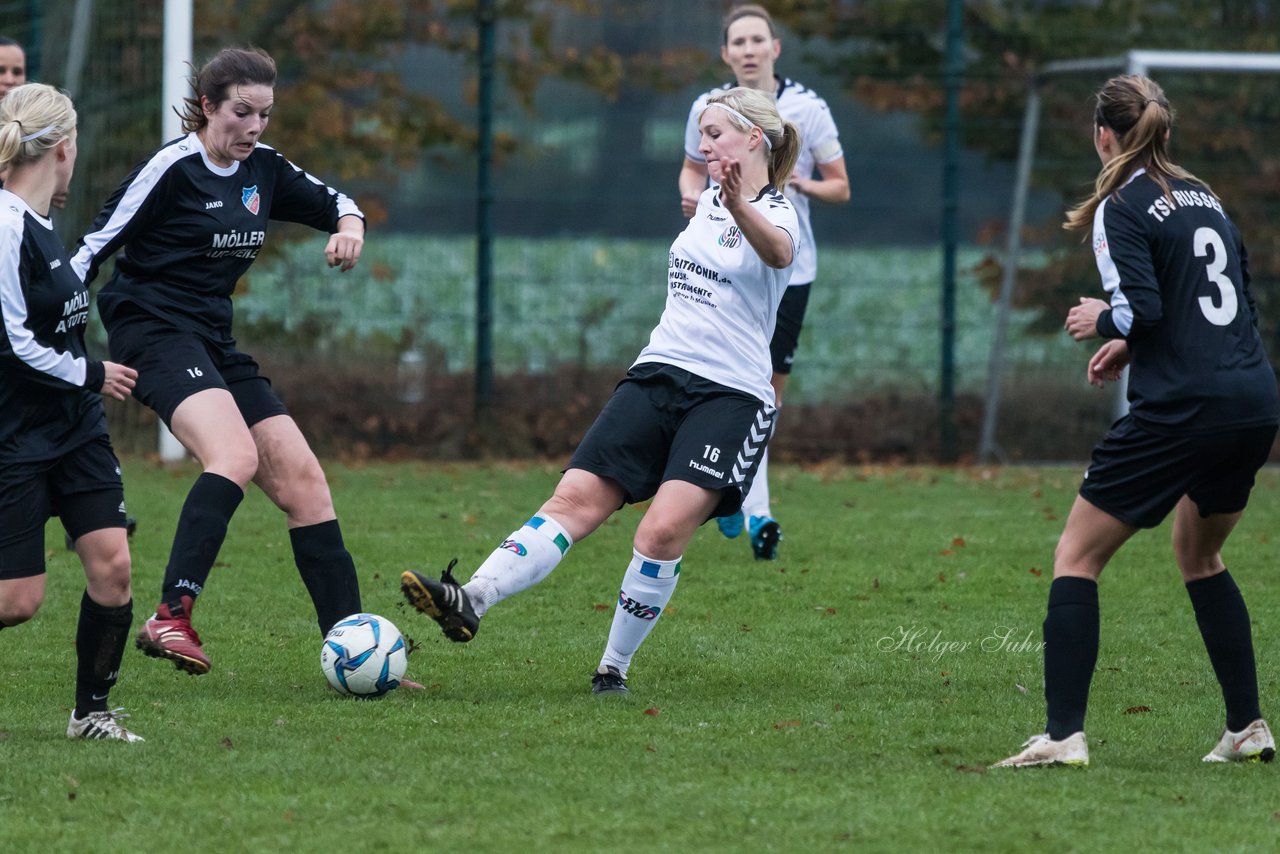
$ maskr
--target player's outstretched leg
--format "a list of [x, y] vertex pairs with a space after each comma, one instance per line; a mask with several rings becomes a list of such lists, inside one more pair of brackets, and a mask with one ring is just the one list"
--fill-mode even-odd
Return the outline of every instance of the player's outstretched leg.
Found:
[[401, 586], [404, 596], [415, 609], [429, 616], [439, 624], [446, 637], [455, 642], [466, 642], [471, 640], [478, 630], [479, 619], [466, 593], [453, 577], [452, 570], [458, 561], [455, 557], [449, 564], [438, 582], [418, 572], [406, 571], [401, 575]]

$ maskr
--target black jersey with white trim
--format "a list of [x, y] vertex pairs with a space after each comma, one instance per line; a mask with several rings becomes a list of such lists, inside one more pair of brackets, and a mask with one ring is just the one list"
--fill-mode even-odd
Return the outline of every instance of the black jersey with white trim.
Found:
[[73, 260], [75, 269], [86, 283], [92, 282], [101, 264], [119, 249], [115, 273], [98, 295], [99, 310], [109, 330], [119, 311], [130, 305], [218, 343], [231, 342], [232, 312], [231, 296], [238, 281], [264, 247], [269, 220], [294, 221], [332, 234], [341, 216], [364, 216], [352, 200], [297, 167], [272, 148], [259, 143], [246, 159], [221, 168], [210, 161], [197, 133], [191, 133], [164, 146], [138, 165], [108, 200], [90, 231], [82, 238]]
[[1131, 354], [1129, 392], [1131, 414], [1153, 430], [1184, 433], [1280, 423], [1280, 408], [1275, 377], [1257, 329], [1256, 305], [1251, 291], [1247, 254], [1239, 231], [1227, 215], [1219, 199], [1203, 186], [1186, 180], [1169, 180], [1170, 194], [1141, 169], [1126, 184], [1099, 205], [1094, 218], [1093, 245], [1104, 288], [1111, 294], [1111, 308], [1101, 314], [1095, 327], [1104, 338], [1125, 338]]
[[7, 463], [56, 459], [106, 431], [105, 414], [99, 394], [104, 378], [104, 365], [87, 357], [83, 334], [89, 311], [89, 292], [74, 273], [62, 243], [49, 219], [33, 211], [20, 197], [0, 189], [0, 307], [5, 333], [0, 340], [0, 462]]

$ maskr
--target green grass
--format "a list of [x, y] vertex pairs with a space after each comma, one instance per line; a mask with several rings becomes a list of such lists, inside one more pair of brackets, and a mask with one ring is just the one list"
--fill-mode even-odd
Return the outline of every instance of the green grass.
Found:
[[[1222, 723], [1221, 700], [1168, 548], [1168, 529], [1142, 534], [1124, 549], [1102, 580], [1102, 650], [1088, 718], [1093, 766], [1086, 770], [985, 771], [1044, 723], [1039, 649], [993, 651], [982, 642], [1003, 632], [1038, 643], [1054, 546], [1080, 474], [1066, 469], [775, 468], [775, 508], [786, 534], [777, 563], [755, 563], [744, 540], [726, 541], [709, 525], [692, 543], [672, 605], [635, 661], [627, 700], [593, 698], [587, 682], [604, 643], [639, 510], [627, 509], [580, 545], [542, 585], [493, 609], [471, 645], [449, 645], [429, 621], [401, 607], [395, 578], [404, 567], [440, 568], [455, 554], [470, 569], [539, 505], [558, 478], [554, 465], [396, 465], [328, 469], [349, 545], [359, 564], [366, 608], [387, 615], [417, 642], [408, 674], [429, 687], [367, 703], [338, 697], [318, 672], [319, 637], [291, 559], [281, 516], [254, 491], [240, 511], [196, 617], [215, 669], [196, 679], [129, 649], [113, 701], [128, 708], [146, 744], [69, 743], [62, 737], [71, 698], [72, 638], [82, 575], [50, 526], [48, 601], [33, 623], [0, 633], [0, 850], [7, 851], [509, 851], [1081, 850], [1251, 851], [1274, 847], [1280, 832], [1273, 767], [1203, 766]], [[1267, 472], [1226, 555], [1254, 614], [1264, 710], [1276, 705], [1280, 586], [1269, 524], [1280, 510], [1280, 476]], [[168, 471], [126, 460], [129, 505], [142, 524], [134, 541], [136, 621], [153, 605], [179, 503], [194, 469]], [[918, 648], [884, 649], [916, 629]]]

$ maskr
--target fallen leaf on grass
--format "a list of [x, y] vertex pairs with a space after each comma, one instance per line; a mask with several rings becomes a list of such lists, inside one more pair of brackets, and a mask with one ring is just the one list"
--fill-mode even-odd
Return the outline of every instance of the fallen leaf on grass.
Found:
[[872, 589], [877, 589], [881, 586], [878, 578], [873, 578]]
[[658, 716], [660, 712], [658, 708], [654, 707], [651, 707], [644, 710], [643, 714], [654, 717]]
[[1151, 707], [1144, 705], [1128, 707], [1124, 712], [1126, 715], [1148, 713], [1152, 711]]
[[962, 537], [954, 537], [951, 544], [953, 548], [961, 548], [965, 546], [967, 541]]
[[1034, 576], [1039, 577], [1043, 575], [1043, 571], [1035, 567], [1029, 568], [1029, 573]]
[[596, 603], [593, 607], [595, 611], [599, 612], [603, 612], [609, 610], [610, 605], [605, 603]]
[[220, 742], [223, 747], [229, 750], [233, 748], [232, 740], [228, 737], [224, 737]]
[[780, 730], [787, 728], [798, 727], [803, 723], [799, 720], [788, 720], [784, 721], [778, 721], [773, 724], [773, 729]]
[[745, 632], [752, 632], [752, 627], [746, 624], [742, 624], [740, 627], [740, 631]]

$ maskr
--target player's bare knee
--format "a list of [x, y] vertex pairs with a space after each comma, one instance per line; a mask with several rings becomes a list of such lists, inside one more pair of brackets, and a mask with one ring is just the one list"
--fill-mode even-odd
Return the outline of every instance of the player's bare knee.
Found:
[[96, 560], [86, 563], [86, 577], [91, 599], [102, 605], [110, 607], [117, 607], [126, 603], [131, 599], [131, 558], [127, 545], [102, 555]]
[[0, 601], [0, 622], [9, 627], [18, 625], [31, 619], [38, 612], [43, 600], [43, 595], [24, 595], [20, 594], [6, 597]]
[[658, 521], [647, 523], [647, 516], [638, 528], [633, 541], [634, 549], [641, 554], [656, 560], [670, 560], [680, 556], [686, 544], [683, 532], [676, 526]]

